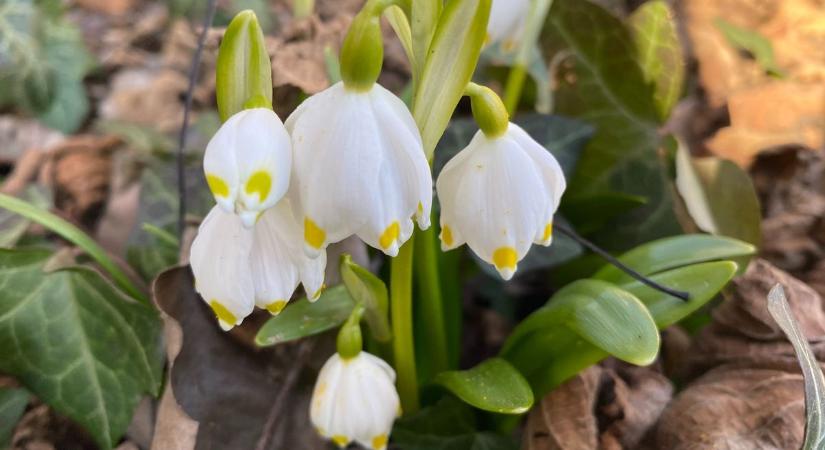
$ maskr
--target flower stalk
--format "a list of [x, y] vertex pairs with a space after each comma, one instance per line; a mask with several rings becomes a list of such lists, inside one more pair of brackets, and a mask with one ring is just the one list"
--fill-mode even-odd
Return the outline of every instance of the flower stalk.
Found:
[[406, 244], [401, 247], [397, 256], [392, 261], [390, 278], [391, 317], [393, 336], [394, 365], [397, 373], [397, 386], [403, 410], [407, 413], [415, 413], [419, 408], [418, 385], [413, 332], [412, 284], [413, 254], [415, 235]]

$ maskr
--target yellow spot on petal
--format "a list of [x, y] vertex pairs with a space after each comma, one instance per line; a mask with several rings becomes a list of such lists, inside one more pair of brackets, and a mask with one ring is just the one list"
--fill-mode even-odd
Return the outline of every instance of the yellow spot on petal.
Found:
[[379, 239], [379, 243], [383, 249], [387, 249], [398, 239], [400, 232], [400, 224], [396, 221], [387, 227], [381, 235]]
[[209, 303], [209, 305], [219, 320], [228, 324], [233, 325], [237, 323], [237, 319], [235, 315], [226, 308], [226, 307], [216, 300], [212, 299]]
[[272, 177], [267, 171], [257, 171], [251, 175], [247, 181], [245, 188], [246, 193], [251, 195], [252, 194], [257, 193], [259, 197], [259, 201], [264, 201], [267, 197], [271, 189], [272, 183]]
[[417, 206], [417, 210], [418, 214], [423, 214], [424, 211], [422, 202], [419, 202]]
[[453, 245], [454, 240], [453, 237], [452, 232], [449, 226], [443, 226], [441, 234], [441, 238], [445, 245], [449, 247]]
[[376, 436], [372, 439], [372, 445], [373, 449], [378, 450], [380, 450], [386, 447], [388, 441], [388, 437], [385, 433], [380, 435]]
[[349, 443], [349, 439], [345, 436], [341, 435], [336, 435], [331, 437], [332, 441], [340, 447], [344, 447]]
[[317, 224], [307, 217], [304, 221], [304, 236], [305, 242], [313, 248], [320, 249], [326, 239], [326, 234], [324, 230], [320, 228]]
[[317, 396], [323, 396], [325, 393], [327, 389], [327, 383], [323, 382], [317, 386], [315, 394]]
[[515, 270], [517, 263], [517, 253], [515, 249], [511, 247], [501, 247], [494, 251], [493, 257], [493, 261], [495, 266], [499, 269], [507, 268]]
[[275, 301], [266, 305], [266, 308], [271, 314], [276, 315], [280, 313], [284, 308], [287, 304], [287, 301], [283, 300], [275, 300]]
[[552, 221], [545, 226], [542, 239], [545, 242], [549, 241], [552, 237], [553, 231], [553, 226]]
[[223, 179], [216, 175], [212, 174], [207, 174], [206, 177], [208, 186], [210, 190], [215, 196], [220, 197], [228, 197], [230, 192], [229, 186]]

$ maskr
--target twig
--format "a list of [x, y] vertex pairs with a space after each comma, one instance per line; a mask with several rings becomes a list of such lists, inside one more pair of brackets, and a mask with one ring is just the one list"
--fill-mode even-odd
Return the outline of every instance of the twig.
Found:
[[298, 376], [305, 366], [315, 344], [314, 340], [305, 339], [299, 343], [295, 358], [283, 382], [276, 398], [269, 412], [260, 437], [256, 445], [255, 450], [266, 450], [270, 447], [272, 439], [275, 433], [277, 423], [289, 393], [295, 386], [298, 380]]
[[623, 271], [636, 280], [652, 288], [670, 295], [684, 301], [690, 301], [690, 293], [683, 291], [675, 290], [662, 285], [650, 279], [629, 267], [593, 243], [582, 237], [571, 229], [561, 224], [554, 224], [554, 228], [600, 256], [608, 262]]
[[206, 38], [214, 19], [216, 8], [216, 0], [208, 0], [207, 13], [203, 23], [203, 27], [198, 38], [196, 50], [194, 54], [188, 76], [188, 86], [185, 99], [185, 104], [183, 122], [180, 130], [176, 158], [179, 203], [178, 220], [178, 234], [181, 241], [185, 227], [186, 201], [186, 191], [184, 161], [184, 150], [186, 142], [186, 134], [189, 122], [189, 117], [192, 104], [194, 88], [200, 65], [202, 53]]

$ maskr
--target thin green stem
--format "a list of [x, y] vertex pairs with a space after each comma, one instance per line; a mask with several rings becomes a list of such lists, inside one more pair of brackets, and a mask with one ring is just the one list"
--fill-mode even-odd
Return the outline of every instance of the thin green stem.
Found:
[[552, 0], [532, 0], [530, 9], [529, 18], [522, 34], [520, 45], [506, 83], [504, 101], [509, 114], [514, 115], [517, 109], [522, 94], [524, 83], [526, 79], [526, 69], [530, 62], [531, 52], [540, 35], [542, 27], [545, 23], [545, 19], [552, 5]]
[[511, 116], [516, 113], [523, 89], [524, 83], [526, 79], [526, 70], [525, 66], [517, 62], [510, 70], [505, 86], [504, 99], [504, 103], [507, 110]]
[[81, 248], [99, 264], [112, 278], [119, 287], [132, 297], [144, 303], [149, 303], [148, 297], [130, 279], [108, 255], [105, 250], [101, 247], [89, 236], [79, 228], [67, 221], [43, 209], [39, 208], [24, 201], [8, 195], [0, 194], [0, 206], [44, 226]]
[[419, 408], [418, 385], [416, 369], [414, 339], [413, 335], [412, 282], [413, 254], [415, 235], [408, 242], [399, 249], [399, 254], [391, 261], [390, 286], [391, 312], [393, 336], [394, 361], [397, 374], [397, 385], [403, 411], [407, 414], [416, 412]]
[[419, 318], [426, 323], [428, 332], [426, 338], [429, 344], [427, 348], [433, 374], [437, 374], [450, 368], [444, 314], [444, 306], [439, 277], [438, 257], [437, 252], [438, 241], [434, 231], [436, 227], [432, 226], [428, 229], [419, 233], [415, 243], [415, 266], [421, 312], [423, 317]]

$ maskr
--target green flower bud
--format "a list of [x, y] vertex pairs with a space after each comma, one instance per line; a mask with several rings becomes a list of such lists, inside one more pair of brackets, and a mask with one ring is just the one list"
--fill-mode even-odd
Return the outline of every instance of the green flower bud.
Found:
[[342, 326], [337, 337], [337, 353], [344, 359], [350, 359], [355, 357], [361, 352], [363, 347], [360, 323], [361, 318], [364, 312], [364, 306], [359, 303], [353, 310], [350, 316]]
[[341, 52], [341, 76], [346, 88], [358, 91], [365, 91], [370, 89], [377, 80], [381, 72], [383, 60], [383, 41], [380, 23], [380, 11], [376, 15], [372, 8], [365, 7], [355, 18], [345, 38]]

